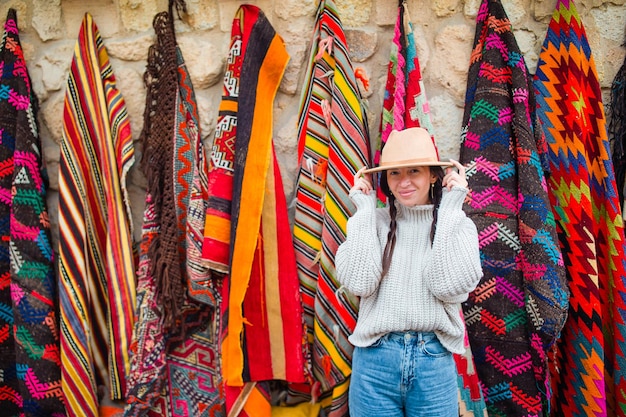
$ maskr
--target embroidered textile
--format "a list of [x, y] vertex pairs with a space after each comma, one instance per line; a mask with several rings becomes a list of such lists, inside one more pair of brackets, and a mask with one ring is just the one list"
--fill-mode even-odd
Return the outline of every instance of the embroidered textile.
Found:
[[[298, 152], [299, 170], [296, 193], [296, 208], [293, 234], [309, 342], [311, 347], [312, 372], [315, 382], [307, 389], [314, 400], [322, 395], [322, 404], [328, 416], [348, 416], [347, 394], [351, 368], [352, 346], [347, 339], [356, 324], [358, 301], [347, 293], [335, 295], [339, 285], [335, 278], [334, 257], [337, 248], [345, 239], [347, 219], [357, 210], [348, 195], [355, 174], [363, 165], [371, 166], [370, 147], [366, 116], [348, 51], [345, 35], [334, 2], [325, 0], [319, 4], [304, 88], [302, 92], [298, 128]], [[291, 386], [291, 401], [295, 402], [307, 397], [306, 386]]]
[[599, 415], [626, 416], [625, 341], [626, 327], [625, 251], [623, 223], [611, 158], [601, 91], [594, 61], [582, 22], [572, 1], [559, 0], [551, 19], [539, 59], [535, 80], [539, 114], [545, 132], [549, 150], [550, 176], [548, 184], [571, 293], [569, 316], [557, 345], [551, 368], [554, 412], [559, 415], [586, 416]]
[[567, 284], [545, 180], [545, 141], [535, 113], [535, 100], [531, 81], [524, 58], [515, 39], [510, 22], [500, 1], [484, 0], [478, 11], [476, 32], [468, 76], [461, 154], [461, 162], [466, 165], [471, 192], [464, 210], [477, 224], [484, 276], [463, 307], [470, 341], [489, 415], [518, 416], [547, 415], [549, 395], [546, 352], [558, 336], [566, 317], [568, 298]]
[[59, 282], [62, 374], [63, 390], [66, 396], [69, 415], [98, 416], [98, 389], [107, 385], [111, 399], [123, 399], [130, 362], [128, 350], [132, 331], [135, 298], [135, 269], [133, 260], [130, 217], [125, 185], [126, 175], [134, 160], [134, 150], [128, 116], [123, 98], [116, 87], [116, 82], [103, 41], [91, 16], [87, 12], [82, 22], [67, 83], [63, 119], [63, 135], [59, 176]]
[[65, 415], [64, 395], [61, 389], [61, 377], [58, 326], [56, 316], [57, 302], [56, 277], [50, 237], [50, 226], [46, 201], [47, 173], [43, 165], [42, 149], [37, 123], [38, 101], [33, 91], [19, 36], [16, 11], [10, 8], [5, 22], [0, 52], [0, 163], [2, 167], [0, 177], [0, 236], [0, 357], [0, 407], [3, 416], [28, 416], [43, 415], [57, 417]]
[[[180, 50], [176, 44], [171, 3], [169, 11], [157, 14], [153, 23], [157, 38], [150, 50], [147, 69], [148, 90], [142, 139], [144, 146], [142, 167], [149, 181], [142, 231], [138, 277], [136, 323], [133, 336], [131, 370], [125, 415], [174, 416], [181, 415], [215, 417], [225, 416], [224, 397], [221, 386], [217, 332], [219, 321], [213, 308], [197, 302], [187, 295], [186, 289], [192, 279], [201, 282], [211, 279], [210, 270], [200, 262], [202, 231], [207, 199], [207, 177], [208, 169], [200, 136], [197, 107], [193, 87]], [[156, 266], [163, 250], [174, 242], [179, 249], [169, 262], [177, 262], [177, 280], [157, 279], [157, 274], [166, 274], [165, 270]], [[162, 300], [167, 290], [182, 297], [174, 303]], [[171, 220], [174, 224], [174, 237], [164, 237], [165, 230], [171, 230], [172, 225], [163, 226]], [[165, 318], [169, 313], [179, 331], [168, 327]], [[164, 213], [175, 213], [175, 218], [170, 220], [163, 219]], [[157, 207], [155, 195], [159, 195], [162, 206]]]

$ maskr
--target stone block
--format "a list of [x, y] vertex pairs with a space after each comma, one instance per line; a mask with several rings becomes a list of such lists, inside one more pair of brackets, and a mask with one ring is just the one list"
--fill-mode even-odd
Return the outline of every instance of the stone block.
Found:
[[62, 16], [61, 1], [59, 0], [33, 0], [32, 25], [41, 40], [46, 41], [56, 39], [61, 39], [65, 34]]
[[105, 47], [110, 56], [126, 61], [139, 61], [146, 62], [147, 60], [149, 48], [155, 41], [155, 35], [153, 31], [125, 37], [119, 37], [107, 39]]
[[[184, 34], [176, 37], [195, 89], [203, 89], [208, 88], [222, 81], [224, 68], [228, 53], [228, 45], [229, 41], [224, 39], [220, 42], [207, 42], [205, 36], [193, 34]], [[217, 49], [215, 44], [221, 44], [223, 48]]]
[[378, 35], [377, 31], [369, 29], [346, 29], [345, 34], [350, 53], [350, 57], [353, 62], [364, 62], [374, 55], [377, 49], [377, 45]]

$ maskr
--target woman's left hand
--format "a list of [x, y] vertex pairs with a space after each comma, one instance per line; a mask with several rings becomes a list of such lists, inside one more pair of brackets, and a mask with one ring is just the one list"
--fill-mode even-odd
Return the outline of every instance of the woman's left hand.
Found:
[[455, 171], [453, 167], [446, 168], [446, 172], [442, 181], [442, 186], [448, 188], [446, 189], [451, 190], [453, 186], [458, 186], [464, 188], [468, 188], [468, 183], [466, 177], [465, 171], [465, 167], [458, 161], [451, 159], [450, 160], [459, 172]]

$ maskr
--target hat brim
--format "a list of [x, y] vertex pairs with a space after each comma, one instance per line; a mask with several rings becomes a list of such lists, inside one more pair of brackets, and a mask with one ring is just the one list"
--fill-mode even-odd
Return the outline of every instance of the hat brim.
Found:
[[367, 169], [363, 171], [364, 174], [383, 171], [393, 169], [409, 167], [424, 166], [434, 166], [449, 167], [453, 166], [453, 162], [438, 161], [440, 162], [418, 162], [399, 164], [391, 164]]

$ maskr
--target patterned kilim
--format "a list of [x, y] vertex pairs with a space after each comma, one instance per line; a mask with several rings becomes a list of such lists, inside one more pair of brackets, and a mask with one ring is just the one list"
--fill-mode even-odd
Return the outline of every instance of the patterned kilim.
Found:
[[[352, 65], [350, 61], [344, 32], [334, 3], [330, 0], [322, 0], [319, 5], [306, 79], [302, 95], [298, 131], [298, 158], [300, 166], [297, 185], [294, 238], [307, 327], [312, 356], [312, 371], [316, 382], [312, 394], [314, 400], [320, 394], [324, 397], [323, 406], [328, 416], [348, 416], [347, 394], [351, 368], [352, 346], [347, 339], [356, 324], [358, 301], [346, 293], [335, 296], [339, 286], [335, 277], [334, 256], [338, 247], [345, 239], [347, 218], [356, 211], [348, 196], [356, 171], [364, 166], [371, 166], [370, 146], [366, 118]], [[292, 395], [297, 396], [301, 394], [294, 389]]]
[[544, 175], [546, 145], [536, 114], [532, 82], [509, 21], [500, 1], [484, 0], [478, 11], [476, 32], [468, 76], [461, 153], [461, 162], [467, 166], [470, 194], [464, 209], [477, 225], [484, 276], [463, 307], [471, 345], [489, 416], [534, 416], [547, 414], [549, 395], [546, 352], [558, 336], [566, 317], [568, 298], [566, 277]]
[[[374, 164], [378, 165], [380, 158], [380, 153], [392, 130], [402, 130], [406, 128], [421, 126], [430, 132], [434, 142], [434, 129], [430, 115], [430, 110], [423, 83], [417, 51], [415, 38], [406, 2], [403, 1], [398, 10], [388, 67], [381, 119], [379, 143], [374, 158]], [[376, 194], [380, 202], [385, 202], [386, 198], [379, 186]]]
[[[151, 249], [162, 237], [164, 220], [159, 217], [166, 209], [156, 207], [153, 195], [158, 193], [157, 189], [148, 189], [143, 225], [138, 275], [137, 300], [137, 317], [133, 336], [131, 370], [128, 385], [126, 416], [148, 415], [153, 416], [195, 416], [210, 417], [225, 416], [221, 383], [217, 337], [217, 323], [210, 307], [196, 302], [186, 295], [185, 282], [203, 282], [210, 279], [210, 271], [201, 262], [202, 231], [208, 197], [207, 175], [208, 169], [200, 136], [197, 107], [193, 87], [181, 53], [176, 44], [171, 6], [170, 11], [155, 15], [154, 26], [157, 37], [156, 43], [152, 46], [147, 71], [149, 83], [145, 115], [146, 119], [142, 136], [145, 151], [142, 166], [149, 178], [156, 176], [164, 183], [170, 183], [176, 199], [162, 200], [176, 215], [176, 239], [182, 250], [177, 259], [182, 276], [179, 290], [183, 298], [178, 305], [180, 314], [176, 325], [185, 329], [182, 333], [166, 328], [163, 320], [170, 305], [161, 302], [162, 289], [158, 285], [156, 274], [164, 272], [154, 268], [155, 260]], [[158, 170], [154, 160], [164, 155], [169, 157], [162, 163], [172, 167], [172, 171]], [[171, 125], [159, 125], [162, 119], [174, 121]]]
[[128, 351], [132, 331], [135, 300], [135, 269], [133, 259], [128, 201], [125, 186], [126, 175], [134, 160], [134, 152], [129, 121], [123, 98], [117, 89], [115, 80], [102, 39], [90, 14], [86, 14], [82, 22], [67, 82], [63, 118], [63, 135], [59, 176], [59, 228], [60, 232], [59, 253], [59, 281], [62, 376], [63, 390], [67, 398], [68, 414], [82, 416], [98, 416], [98, 390], [106, 385], [110, 399], [121, 399], [125, 392], [130, 361]]
[[224, 95], [220, 108], [217, 133], [211, 155], [209, 178], [209, 206], [207, 214], [203, 255], [216, 272], [223, 272], [226, 265], [229, 272], [224, 279], [221, 309], [223, 320], [221, 352], [227, 409], [231, 415], [269, 416], [271, 412], [268, 397], [261, 392], [256, 382], [270, 380], [283, 380], [291, 382], [304, 382], [304, 331], [296, 263], [282, 182], [273, 147], [273, 102], [289, 58], [284, 43], [260, 9], [250, 4], [239, 7], [233, 22], [229, 63], [224, 82]]
[[38, 100], [33, 92], [19, 37], [16, 12], [10, 8], [5, 24], [0, 51], [0, 183], [0, 407], [2, 416], [65, 416], [64, 397], [62, 393], [58, 331], [56, 315], [57, 299], [54, 257], [50, 242], [50, 227], [46, 203], [47, 174], [42, 164], [42, 152], [37, 123]]
[[557, 346], [551, 373], [554, 393], [552, 404], [555, 415], [584, 416], [626, 415], [625, 342], [626, 297], [624, 256], [625, 252], [623, 222], [611, 158], [601, 91], [594, 62], [583, 25], [573, 2], [559, 0], [551, 19], [539, 59], [535, 82], [540, 117], [548, 143], [550, 167], [549, 187], [571, 294], [569, 317]]

